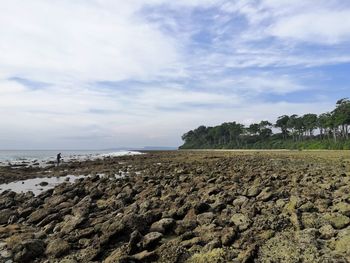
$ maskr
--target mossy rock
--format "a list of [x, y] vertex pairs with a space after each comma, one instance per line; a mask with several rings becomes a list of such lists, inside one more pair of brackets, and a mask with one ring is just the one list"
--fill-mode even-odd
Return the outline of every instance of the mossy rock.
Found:
[[316, 242], [315, 233], [312, 231], [304, 231], [306, 230], [299, 232], [290, 231], [279, 233], [274, 237], [268, 240], [265, 244], [260, 247], [258, 254], [259, 262], [267, 263], [270, 262], [302, 262], [309, 263], [324, 262], [320, 255]]
[[350, 218], [344, 215], [336, 213], [330, 213], [332, 214], [327, 214], [323, 217], [336, 229], [342, 229], [349, 225], [350, 223]]
[[301, 217], [301, 221], [303, 225], [304, 228], [317, 228], [317, 229], [327, 224], [327, 221], [323, 218], [321, 214], [317, 213], [311, 213], [305, 212], [307, 213], [302, 213]]
[[195, 254], [190, 258], [185, 262], [187, 263], [221, 263], [226, 262], [225, 259], [225, 251], [221, 248], [217, 248], [205, 253], [199, 253]]
[[339, 255], [346, 256], [350, 257], [350, 228], [349, 228], [339, 231], [337, 238], [332, 240], [332, 241], [330, 244], [331, 249], [333, 250], [336, 255]]
[[350, 204], [343, 202], [339, 202], [341, 203], [337, 203], [334, 207], [333, 205], [333, 210], [336, 211], [337, 211], [346, 216], [350, 216]]

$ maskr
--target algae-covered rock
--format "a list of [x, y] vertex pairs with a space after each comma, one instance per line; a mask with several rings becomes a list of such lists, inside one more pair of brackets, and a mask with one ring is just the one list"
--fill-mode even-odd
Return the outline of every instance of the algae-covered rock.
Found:
[[59, 257], [65, 254], [69, 251], [70, 247], [69, 243], [67, 241], [60, 239], [57, 239], [50, 241], [51, 242], [47, 245], [46, 252], [47, 255], [55, 257]]
[[350, 260], [350, 228], [348, 228], [341, 231], [340, 230], [336, 239], [332, 241], [330, 245], [332, 249], [333, 249], [335, 254], [342, 255], [346, 255]]
[[226, 262], [224, 257], [225, 255], [225, 251], [221, 248], [217, 248], [205, 253], [199, 253], [195, 254], [186, 261], [186, 263], [222, 263]]
[[17, 262], [30, 262], [39, 257], [44, 253], [45, 249], [45, 245], [43, 241], [38, 239], [32, 239], [30, 240], [25, 240], [18, 244], [13, 248], [13, 252], [15, 252], [14, 260]]
[[343, 202], [339, 202], [341, 203], [337, 203], [334, 207], [333, 205], [333, 211], [337, 211], [342, 214], [346, 216], [350, 216], [350, 204]]
[[238, 214], [234, 214], [231, 218], [231, 221], [238, 227], [240, 231], [244, 231], [244, 230], [248, 229], [252, 222], [246, 215], [240, 213], [236, 213]]
[[257, 199], [263, 201], [267, 201], [272, 198], [273, 194], [273, 193], [270, 187], [266, 187], [266, 189], [265, 187], [257, 197]]
[[323, 226], [319, 229], [320, 237], [323, 239], [329, 239], [335, 236], [336, 233], [332, 226], [329, 224]]
[[276, 234], [275, 236], [263, 244], [258, 253], [259, 262], [303, 262], [307, 263], [323, 262], [323, 259], [318, 249], [318, 245], [316, 241], [315, 232], [311, 231], [307, 231], [303, 230], [305, 231], [293, 232], [289, 231]]
[[163, 236], [163, 234], [158, 232], [151, 232], [149, 233], [143, 237], [143, 239], [142, 243], [144, 248], [147, 248], [152, 246], [159, 242]]
[[333, 213], [329, 214], [325, 214], [324, 218], [335, 228], [338, 229], [342, 229], [346, 227], [346, 226], [350, 224], [350, 218], [341, 214], [336, 213]]
[[261, 191], [260, 186], [258, 185], [255, 185], [251, 186], [248, 190], [247, 188], [246, 195], [246, 196], [250, 197], [254, 197], [258, 195]]
[[327, 224], [327, 221], [323, 218], [321, 214], [317, 213], [309, 213], [305, 212], [307, 213], [302, 213], [301, 217], [301, 221], [304, 228], [319, 228]]

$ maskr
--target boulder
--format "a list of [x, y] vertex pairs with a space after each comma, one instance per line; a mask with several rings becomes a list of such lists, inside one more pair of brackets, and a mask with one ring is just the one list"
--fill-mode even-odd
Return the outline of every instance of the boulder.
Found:
[[39, 222], [49, 215], [52, 211], [50, 209], [42, 208], [37, 210], [36, 210], [30, 214], [30, 215], [27, 221], [28, 223], [32, 223], [34, 224]]
[[221, 240], [222, 245], [227, 246], [231, 245], [235, 239], [237, 235], [237, 230], [234, 228], [231, 227], [223, 229], [222, 233]]
[[342, 229], [349, 225], [350, 224], [350, 220], [349, 217], [346, 216], [338, 213], [327, 213], [329, 214], [325, 214], [324, 218], [336, 229]]
[[273, 194], [270, 187], [267, 187], [263, 189], [257, 197], [257, 199], [263, 201], [267, 201], [272, 198]]
[[7, 224], [10, 218], [14, 213], [13, 210], [9, 209], [4, 209], [0, 211], [0, 223], [1, 225], [6, 224]]
[[322, 262], [328, 262], [323, 260], [321, 253], [319, 252], [318, 245], [316, 239], [315, 232], [305, 231], [285, 231], [277, 234], [266, 242], [261, 246], [258, 253], [258, 257], [260, 262]]
[[204, 202], [202, 202], [200, 203], [196, 205], [195, 204], [194, 210], [196, 214], [200, 214], [205, 212], [209, 210], [210, 209], [210, 205]]
[[350, 205], [349, 203], [341, 202], [339, 203], [338, 203], [332, 207], [332, 210], [336, 212], [338, 212], [346, 216], [350, 217]]
[[244, 204], [248, 202], [250, 200], [247, 197], [243, 196], [238, 196], [237, 199], [236, 197], [232, 203], [232, 205], [236, 207], [240, 207]]
[[171, 230], [175, 225], [175, 220], [171, 218], [162, 218], [162, 219], [158, 221], [153, 223], [150, 228], [150, 232], [158, 232], [164, 234]]
[[82, 216], [78, 216], [67, 215], [65, 218], [64, 222], [61, 223], [61, 229], [60, 231], [65, 234], [67, 234], [69, 233], [78, 227], [86, 218]]
[[319, 229], [320, 237], [320, 238], [328, 240], [329, 239], [335, 236], [336, 233], [332, 226], [329, 224], [323, 226]]
[[231, 222], [232, 222], [237, 226], [240, 231], [243, 231], [249, 228], [252, 222], [249, 218], [249, 217], [243, 214], [239, 213], [235, 214], [231, 217]]
[[156, 232], [151, 232], [147, 234], [143, 237], [142, 244], [143, 248], [148, 249], [146, 248], [150, 248], [158, 244], [161, 239], [162, 239], [163, 235], [162, 233]]
[[47, 246], [46, 251], [45, 253], [49, 256], [52, 256], [56, 258], [60, 257], [64, 255], [70, 250], [70, 246], [68, 242], [64, 240], [59, 238], [60, 239], [55, 239], [49, 242]]
[[23, 241], [22, 242], [16, 245], [13, 249], [14, 256], [14, 260], [17, 262], [29, 262], [33, 261], [37, 258], [42, 256], [45, 250], [45, 245], [43, 241], [39, 239], [31, 239]]
[[154, 262], [157, 258], [158, 257], [154, 250], [150, 252], [146, 250], [145, 250], [132, 256], [132, 258], [133, 258], [140, 262]]
[[197, 220], [200, 225], [209, 224], [212, 222], [215, 217], [214, 213], [210, 212], [207, 212], [197, 215]]
[[259, 185], [255, 185], [251, 186], [251, 187], [247, 189], [246, 194], [246, 196], [250, 197], [254, 197], [258, 195], [261, 191], [261, 190]]

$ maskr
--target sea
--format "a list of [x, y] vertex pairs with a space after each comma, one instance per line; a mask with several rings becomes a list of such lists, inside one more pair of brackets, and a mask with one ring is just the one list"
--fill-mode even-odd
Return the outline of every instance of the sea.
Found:
[[[52, 162], [55, 162], [57, 154], [61, 152], [62, 162], [67, 162], [75, 160], [91, 160], [108, 157], [112, 157], [130, 155], [136, 155], [142, 153], [135, 151], [122, 150], [116, 151], [100, 150], [5, 150], [0, 150], [0, 166], [11, 166], [15, 168], [16, 166], [35, 166], [48, 167], [48, 164], [52, 166]], [[68, 175], [63, 177], [53, 177], [49, 176], [47, 177], [33, 178], [24, 180], [16, 181], [9, 183], [0, 184], [0, 194], [5, 191], [10, 190], [19, 193], [24, 193], [30, 191], [37, 195], [44, 191], [52, 188], [64, 182], [74, 182], [76, 179], [83, 178], [90, 175]], [[116, 178], [119, 178], [126, 175], [122, 174], [115, 174]], [[41, 185], [40, 182], [45, 182], [45, 185]], [[48, 175], [51, 171], [47, 169]], [[100, 176], [105, 176], [101, 172]]]
[[29, 162], [34, 162], [43, 163], [51, 161], [55, 161], [58, 153], [61, 153], [62, 161], [65, 162], [72, 160], [79, 160], [94, 159], [102, 157], [113, 156], [118, 156], [136, 154], [140, 153], [135, 151], [121, 150], [116, 151], [106, 150], [0, 150], [0, 165], [15, 164]]

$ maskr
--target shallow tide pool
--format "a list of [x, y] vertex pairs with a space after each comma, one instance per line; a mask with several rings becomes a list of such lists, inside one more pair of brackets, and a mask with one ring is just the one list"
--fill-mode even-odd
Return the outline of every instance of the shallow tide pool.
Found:
[[[43, 177], [39, 178], [29, 179], [13, 182], [6, 184], [0, 184], [0, 193], [6, 190], [10, 190], [18, 193], [31, 191], [36, 195], [37, 195], [46, 190], [47, 190], [51, 189], [60, 184], [67, 181], [72, 182], [73, 182], [77, 179], [83, 178], [87, 176], [81, 175], [77, 176], [73, 175], [66, 175], [68, 176], [58, 177]], [[41, 185], [39, 184], [43, 182], [47, 183], [47, 185]]]

